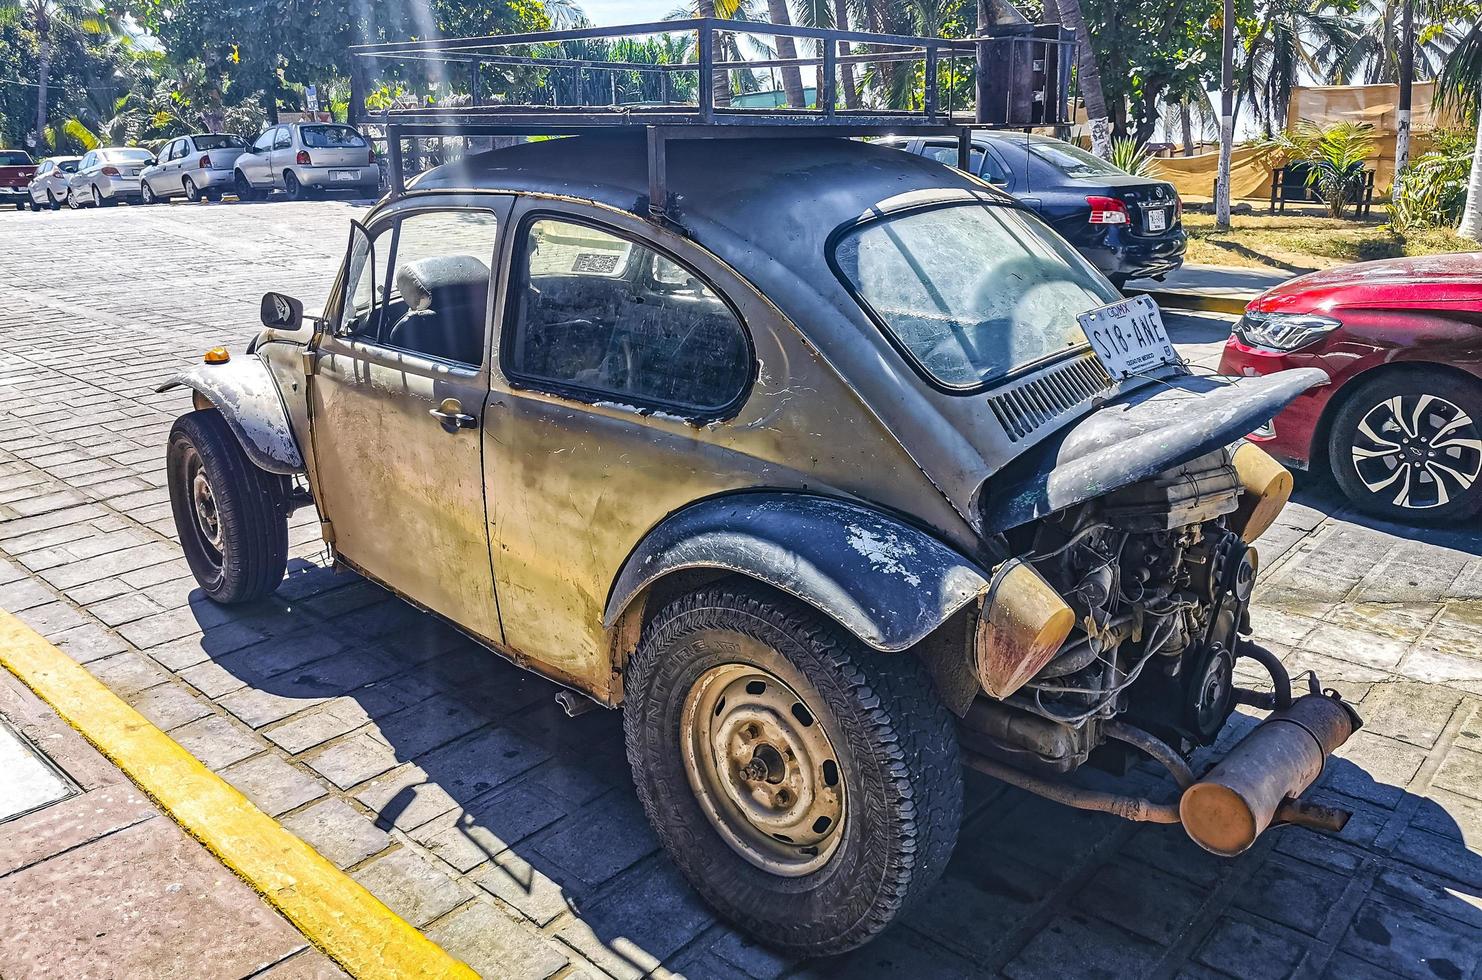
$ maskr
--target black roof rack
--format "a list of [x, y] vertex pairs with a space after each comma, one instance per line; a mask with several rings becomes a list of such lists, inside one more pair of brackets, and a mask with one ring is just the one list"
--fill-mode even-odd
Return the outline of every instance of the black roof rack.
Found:
[[[411, 106], [364, 114], [353, 122], [386, 126], [392, 194], [405, 193], [401, 139], [422, 137], [563, 135], [641, 127], [648, 137], [650, 213], [661, 220], [666, 212], [665, 147], [669, 140], [797, 136], [952, 135], [958, 138], [959, 162], [966, 170], [972, 128], [1021, 128], [1061, 125], [1069, 121], [1069, 76], [1074, 57], [1074, 34], [1058, 25], [1012, 24], [985, 37], [958, 39], [850, 31], [699, 17], [611, 27], [588, 27], [528, 33], [359, 45], [351, 49], [360, 77], [398, 70], [445, 75], [452, 66], [468, 66], [467, 95], [452, 103]], [[606, 104], [554, 104], [540, 105], [485, 102], [480, 93], [480, 65], [574, 73], [579, 94], [585, 72], [612, 72], [612, 100]], [[848, 108], [839, 105], [838, 66], [894, 63], [923, 66], [924, 95], [915, 109]], [[812, 107], [743, 107], [729, 104], [730, 72], [803, 66], [817, 73], [816, 97]], [[579, 41], [613, 41], [693, 32], [695, 62], [653, 63], [568, 57], [562, 45]], [[755, 60], [716, 60], [717, 39], [725, 35], [756, 35], [801, 41], [812, 55]], [[658, 101], [622, 103], [617, 96], [617, 73], [647, 73], [658, 76]], [[955, 106], [956, 81], [967, 78], [961, 61], [971, 61], [976, 75], [972, 105]], [[675, 84], [678, 75], [694, 76], [691, 84]], [[942, 105], [944, 75], [947, 104]]]

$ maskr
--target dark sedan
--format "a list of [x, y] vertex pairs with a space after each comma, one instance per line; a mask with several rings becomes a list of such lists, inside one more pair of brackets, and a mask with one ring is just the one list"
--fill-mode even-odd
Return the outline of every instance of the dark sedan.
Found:
[[[1182, 266], [1187, 239], [1182, 226], [1182, 204], [1173, 186], [1165, 181], [1129, 175], [1108, 162], [1069, 143], [1041, 135], [998, 133], [974, 133], [971, 166], [973, 173], [1007, 192], [1037, 213], [1120, 288], [1130, 278], [1160, 278]], [[892, 137], [880, 142], [956, 166], [958, 145], [953, 138], [914, 138]]]
[[1359, 263], [1290, 280], [1252, 301], [1230, 337], [1221, 362], [1222, 374], [1254, 376], [1295, 368], [1321, 368], [1331, 383], [1305, 392], [1251, 439], [1279, 459], [1299, 467], [1327, 467], [1350, 500], [1371, 513], [1402, 520], [1452, 521], [1472, 517], [1482, 509], [1482, 252]]

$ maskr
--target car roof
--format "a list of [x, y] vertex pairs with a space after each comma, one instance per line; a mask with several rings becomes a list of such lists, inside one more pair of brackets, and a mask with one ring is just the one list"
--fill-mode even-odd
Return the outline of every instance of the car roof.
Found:
[[[901, 154], [896, 148], [840, 138], [796, 138], [686, 139], [669, 141], [666, 153], [667, 184], [678, 221], [710, 248], [728, 251], [716, 239], [734, 238], [751, 249], [760, 244], [767, 260], [778, 260], [801, 242], [816, 243], [809, 254], [823, 261], [822, 239], [838, 226], [909, 196], [917, 204], [929, 199], [976, 199], [988, 203], [1013, 204], [1013, 199], [979, 180], [922, 157]], [[478, 154], [432, 169], [411, 182], [412, 191], [475, 189], [550, 194], [595, 202], [631, 212], [644, 213], [648, 189], [646, 145], [642, 131], [578, 136], [527, 143]]]

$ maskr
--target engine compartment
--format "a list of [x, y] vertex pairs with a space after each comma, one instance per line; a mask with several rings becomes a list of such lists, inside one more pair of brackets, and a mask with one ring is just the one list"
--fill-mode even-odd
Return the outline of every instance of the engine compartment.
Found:
[[1248, 606], [1257, 568], [1257, 555], [1233, 525], [1245, 489], [1229, 448], [1222, 448], [1141, 481], [1008, 532], [1003, 536], [1015, 556], [1032, 566], [1060, 595], [1075, 615], [1075, 626], [1054, 656], [1019, 688], [1001, 700], [978, 696], [963, 718], [963, 742], [972, 749], [1035, 772], [1067, 773], [1090, 761], [1116, 769], [1127, 758], [1125, 742], [1107, 737], [1106, 726], [1120, 720], [1152, 735], [1184, 754], [1215, 740], [1237, 702], [1234, 668], [1240, 634], [1249, 633]]

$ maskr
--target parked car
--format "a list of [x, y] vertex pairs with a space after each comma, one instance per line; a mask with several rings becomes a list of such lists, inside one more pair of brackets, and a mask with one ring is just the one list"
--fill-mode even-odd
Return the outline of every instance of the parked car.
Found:
[[11, 203], [19, 210], [25, 210], [29, 202], [27, 188], [37, 169], [30, 154], [23, 150], [10, 150], [0, 149], [0, 203]]
[[91, 205], [97, 207], [112, 206], [121, 200], [137, 202], [141, 199], [140, 173], [156, 161], [150, 150], [134, 147], [109, 147], [90, 151], [80, 159], [76, 172], [69, 176], [66, 202], [72, 209]]
[[1350, 500], [1367, 512], [1397, 520], [1454, 521], [1475, 516], [1482, 507], [1482, 272], [1482, 252], [1358, 263], [1302, 276], [1271, 289], [1250, 303], [1225, 346], [1220, 367], [1222, 374], [1256, 377], [1297, 367], [1321, 369], [1329, 383], [1306, 392], [1248, 438], [1295, 467], [1327, 469]]
[[[1182, 266], [1187, 237], [1182, 226], [1182, 202], [1172, 184], [1154, 178], [1133, 176], [1072, 144], [1043, 135], [976, 132], [972, 139], [971, 172], [1005, 191], [1038, 214], [1118, 287], [1135, 278], [1160, 278]], [[935, 137], [917, 138], [893, 137], [881, 142], [955, 167], [958, 160], [956, 139]]]
[[327, 123], [292, 123], [268, 128], [236, 159], [234, 179], [236, 194], [243, 200], [257, 199], [280, 188], [292, 199], [299, 200], [313, 193], [336, 190], [377, 193], [381, 177], [371, 146], [362, 135], [350, 126]]
[[204, 199], [219, 200], [223, 193], [234, 189], [235, 162], [247, 146], [242, 138], [231, 134], [203, 133], [177, 138], [165, 146], [159, 153], [157, 162], [142, 172], [140, 188], [142, 204], [153, 204], [181, 194], [192, 202]]
[[80, 158], [73, 156], [48, 157], [40, 163], [33, 178], [28, 186], [29, 204], [33, 210], [40, 210], [43, 206], [55, 210], [59, 209], [63, 200], [67, 198], [67, 189], [70, 176], [76, 172]]
[[[932, 885], [951, 855], [962, 814], [964, 764], [1079, 805], [1182, 826], [1208, 849], [1238, 854], [1275, 816], [1312, 825], [1315, 811], [1280, 801], [1305, 790], [1357, 720], [1336, 695], [1291, 696], [1282, 663], [1241, 636], [1257, 558], [1250, 546], [1284, 506], [1291, 476], [1255, 446], [1232, 444], [1323, 376], [1315, 370], [1220, 382], [1186, 373], [1146, 301], [1125, 299], [1038, 217], [978, 180], [895, 151], [845, 139], [689, 139], [668, 153], [663, 199], [681, 203], [661, 222], [647, 208], [650, 170], [640, 135], [580, 136], [497, 150], [429, 171], [357, 222], [322, 317], [279, 292], [262, 298], [263, 330], [242, 354], [218, 348], [165, 385], [195, 392], [168, 437], [165, 478], [185, 558], [205, 595], [227, 604], [262, 598], [284, 578], [290, 510], [312, 506], [335, 559], [453, 623], [494, 651], [624, 713], [626, 747], [642, 805], [671, 857], [711, 905], [766, 943], [797, 955], [840, 953], [871, 939]], [[1168, 765], [1184, 789], [1177, 804], [1055, 782], [1097, 754], [1127, 760], [1131, 745]], [[1184, 756], [1218, 738], [1237, 699], [1283, 711], [1197, 781]], [[1233, 670], [1238, 655], [1266, 665], [1278, 693], [1240, 692]], [[1228, 779], [1267, 787], [1249, 808]]]

